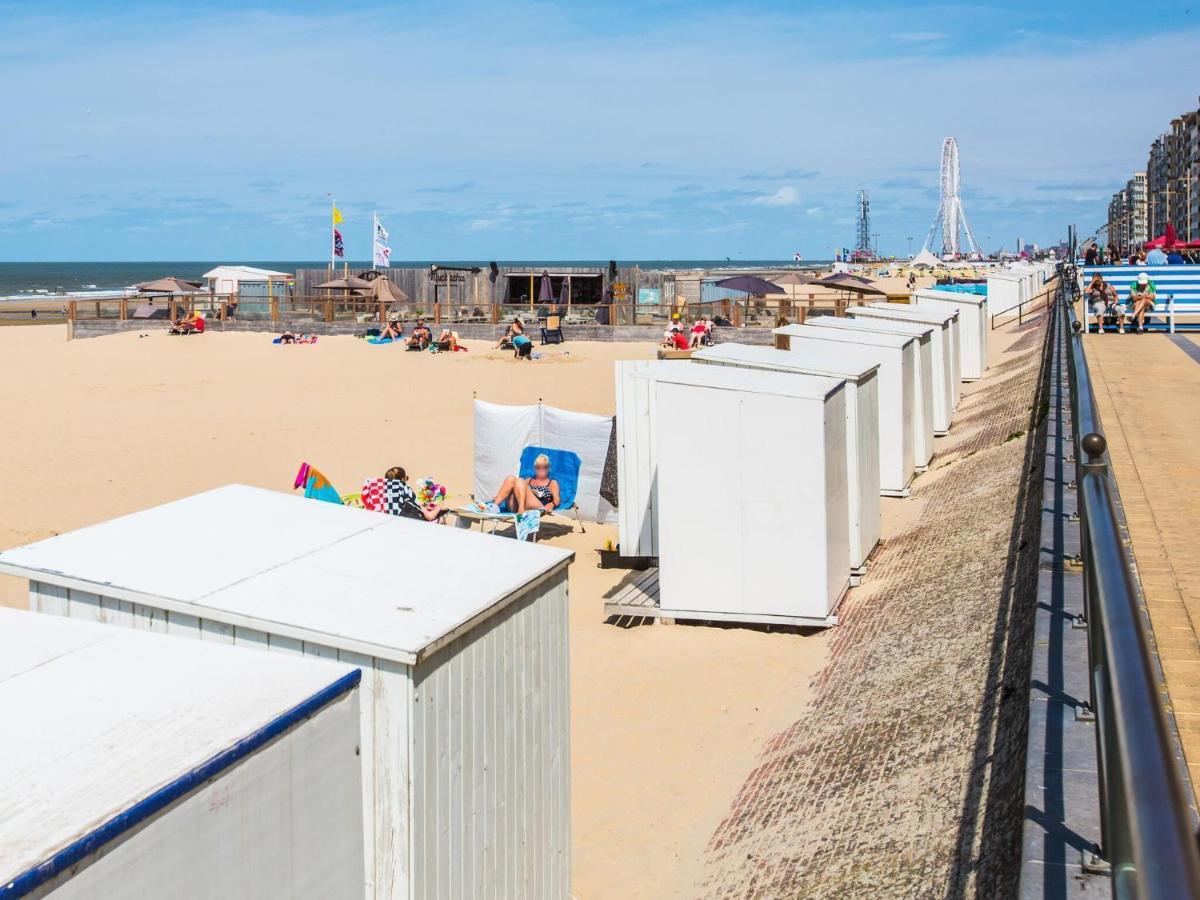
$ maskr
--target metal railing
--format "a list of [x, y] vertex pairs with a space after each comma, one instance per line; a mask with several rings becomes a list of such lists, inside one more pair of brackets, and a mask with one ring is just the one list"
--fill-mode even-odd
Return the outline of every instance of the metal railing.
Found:
[[[1020, 302], [1016, 307], [995, 314], [990, 317], [990, 329], [992, 330], [1015, 321], [1022, 326], [1025, 318], [1030, 316], [1035, 312], [1039, 313], [1049, 308], [1054, 301], [1057, 292], [1056, 288], [1048, 288], [1036, 296]], [[1008, 317], [1002, 321], [1002, 317]]]
[[1137, 587], [1120, 530], [1106, 445], [1072, 301], [1076, 276], [1073, 265], [1063, 266], [1055, 298], [1060, 314], [1055, 318], [1068, 375], [1081, 538], [1089, 666], [1090, 703], [1096, 722], [1102, 838], [1101, 856], [1109, 863], [1114, 897], [1171, 900], [1200, 896], [1200, 849], [1164, 708], [1152, 648], [1139, 604]]

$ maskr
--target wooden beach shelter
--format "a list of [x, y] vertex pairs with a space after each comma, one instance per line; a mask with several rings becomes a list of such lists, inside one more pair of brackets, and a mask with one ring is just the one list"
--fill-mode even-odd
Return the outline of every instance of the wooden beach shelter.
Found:
[[923, 321], [919, 319], [903, 319], [886, 310], [879, 310], [868, 307], [852, 307], [846, 311], [850, 321], [860, 321], [903, 333], [923, 333], [928, 340], [922, 339], [922, 354], [928, 349], [931, 366], [930, 393], [931, 391], [933, 433], [941, 437], [950, 432], [954, 411], [956, 381], [954, 377], [948, 323], [941, 321]]
[[896, 334], [913, 338], [912, 348], [914, 367], [912, 418], [914, 449], [914, 463], [918, 472], [927, 467], [933, 455], [933, 439], [935, 432], [933, 401], [935, 389], [933, 378], [932, 351], [932, 329], [926, 326], [915, 326], [907, 323], [864, 320], [823, 316], [815, 319], [811, 324], [817, 328], [844, 331]]
[[[686, 619], [824, 626], [836, 624], [836, 610], [849, 585], [848, 517], [844, 381], [832, 378], [798, 378], [791, 374], [711, 365], [659, 363], [638, 371], [635, 377], [652, 380], [656, 396], [654, 431], [658, 447], [659, 603], [662, 616]], [[720, 473], [721, 491], [713, 493], [714, 473]]]
[[790, 325], [774, 329], [774, 334], [786, 339], [790, 351], [806, 352], [809, 344], [841, 351], [844, 344], [865, 347], [871, 355], [868, 359], [878, 362], [880, 491], [885, 496], [907, 496], [915, 470], [914, 457], [914, 430], [916, 339], [907, 336], [824, 328], [805, 325]]
[[914, 293], [914, 301], [919, 308], [932, 308], [957, 311], [960, 315], [961, 380], [968, 382], [978, 380], [987, 368], [987, 346], [990, 327], [988, 296], [968, 293], [941, 291], [933, 289], [920, 289]]
[[934, 325], [941, 324], [946, 329], [943, 333], [944, 343], [949, 361], [949, 369], [952, 392], [951, 412], [956, 411], [961, 400], [961, 325], [959, 313], [955, 310], [919, 307], [909, 303], [896, 303], [880, 301], [870, 303], [867, 308], [887, 313], [900, 320]]
[[[691, 358], [693, 363], [736, 367], [792, 374], [798, 377], [821, 377], [845, 380], [846, 440], [849, 522], [849, 551], [850, 571], [856, 576], [864, 573], [867, 561], [880, 540], [880, 499], [878, 362], [873, 359], [870, 352], [847, 346], [825, 347], [814, 344], [792, 351], [727, 342], [697, 351]], [[810, 462], [794, 461], [801, 471], [810, 466]]]
[[[40, 896], [94, 898], [158, 897], [361, 898], [363, 888], [361, 761], [359, 754], [359, 669], [332, 661], [282, 657], [0, 608], [0, 773], [0, 897]], [[43, 583], [47, 603], [61, 603], [66, 591]]]
[[[367, 897], [441, 896], [453, 884], [465, 896], [569, 896], [570, 790], [567, 567], [574, 554], [541, 544], [523, 543], [239, 485], [231, 485], [0, 554], [0, 571], [31, 579], [31, 605], [41, 611], [281, 653], [335, 658], [363, 669], [361, 731]], [[207, 547], [201, 562], [179, 558], [180, 547]]]

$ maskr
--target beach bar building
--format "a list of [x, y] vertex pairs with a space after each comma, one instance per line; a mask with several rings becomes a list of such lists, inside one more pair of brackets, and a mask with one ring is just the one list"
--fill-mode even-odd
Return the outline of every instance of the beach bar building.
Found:
[[867, 333], [892, 334], [911, 337], [913, 342], [906, 352], [911, 352], [913, 361], [912, 404], [913, 414], [911, 422], [913, 430], [914, 462], [916, 469], [920, 471], [927, 467], [933, 455], [933, 439], [935, 432], [933, 409], [933, 377], [931, 328], [900, 323], [861, 320], [831, 316], [816, 317], [807, 324], [822, 329]]
[[957, 311], [960, 315], [960, 349], [961, 355], [960, 372], [962, 381], [970, 382], [980, 379], [987, 367], [987, 344], [990, 327], [988, 298], [984, 295], [927, 289], [920, 289], [913, 294], [917, 307]]
[[[915, 472], [913, 414], [915, 399], [914, 385], [916, 358], [913, 339], [902, 335], [847, 331], [796, 324], [774, 329], [774, 333], [787, 350], [807, 355], [811, 346], [819, 349], [846, 350], [846, 357], [878, 363], [880, 492], [885, 496], [907, 496]], [[863, 351], [852, 350], [861, 347]]]
[[[849, 567], [845, 389], [842, 380], [721, 366], [665, 363], [644, 368], [634, 377], [652, 380], [656, 398], [653, 422], [658, 451], [659, 605], [662, 616], [684, 619], [822, 626], [836, 624], [836, 610], [849, 585]], [[722, 496], [713, 495], [713, 472], [721, 473]]]
[[[850, 571], [855, 576], [863, 574], [870, 556], [880, 540], [879, 393], [878, 364], [871, 352], [845, 346], [829, 347], [806, 343], [803, 348], [792, 351], [732, 343], [723, 343], [695, 352], [691, 359], [695, 363], [736, 367], [814, 377], [832, 378], [845, 381], [846, 446], [848, 489]], [[791, 465], [803, 468], [816, 465], [816, 460], [795, 460]]]
[[[943, 320], [932, 320], [935, 314], [924, 314], [925, 320], [920, 320], [921, 313], [910, 314], [909, 318], [902, 318], [888, 310], [881, 310], [868, 307], [852, 307], [846, 310], [848, 318], [859, 321], [899, 325], [906, 329], [917, 328], [928, 330], [932, 380], [932, 409], [933, 429], [934, 435], [944, 435], [949, 432], [956, 403], [956, 387], [958, 383], [954, 376], [954, 366], [951, 356], [950, 324]], [[937, 313], [937, 319], [943, 318]]]
[[[0, 608], [0, 825], [0, 897], [27, 896], [100, 900], [133, 897], [361, 898], [364, 882], [358, 688], [361, 670], [339, 662], [280, 657]], [[66, 590], [44, 583], [46, 602], [61, 603]]]
[[[567, 567], [574, 554], [544, 545], [523, 543], [239, 485], [232, 485], [1, 553], [0, 571], [29, 578], [32, 606], [39, 611], [282, 653], [337, 659], [363, 669], [360, 727], [367, 897], [462, 896], [569, 896], [570, 791]], [[201, 564], [192, 564], [193, 547], [211, 548]]]

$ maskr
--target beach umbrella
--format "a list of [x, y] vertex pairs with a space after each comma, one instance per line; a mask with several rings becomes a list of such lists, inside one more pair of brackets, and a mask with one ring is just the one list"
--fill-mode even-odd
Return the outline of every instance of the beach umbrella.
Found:
[[872, 285], [864, 279], [848, 274], [834, 274], [818, 280], [814, 284], [818, 286], [855, 293], [887, 296], [887, 292]]
[[538, 299], [538, 304], [544, 306], [549, 306], [554, 305], [555, 301], [552, 289], [552, 282], [548, 272], [543, 271], [541, 278]]
[[139, 293], [165, 293], [170, 294], [179, 293], [183, 294], [195, 293], [203, 289], [200, 283], [187, 281], [173, 276], [165, 277], [135, 285]]
[[404, 291], [395, 285], [387, 277], [380, 277], [372, 280], [370, 291], [372, 298], [379, 302], [386, 303], [407, 303], [411, 300]]
[[785, 294], [786, 292], [777, 284], [756, 276], [746, 275], [738, 275], [716, 282], [716, 287], [752, 294], [764, 295], [769, 294]]
[[797, 286], [815, 284], [819, 279], [813, 276], [796, 273], [788, 273], [779, 278], [775, 278], [772, 283], [781, 286]]
[[327, 290], [339, 290], [348, 291], [370, 289], [372, 283], [356, 276], [346, 276], [348, 277], [336, 278], [316, 285], [316, 289]]

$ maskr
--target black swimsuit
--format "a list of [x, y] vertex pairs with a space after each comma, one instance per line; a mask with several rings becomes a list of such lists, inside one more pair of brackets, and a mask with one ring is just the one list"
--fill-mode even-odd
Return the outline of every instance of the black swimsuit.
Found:
[[550, 483], [539, 486], [530, 482], [529, 486], [530, 490], [543, 506], [543, 507], [552, 502], [553, 496]]

